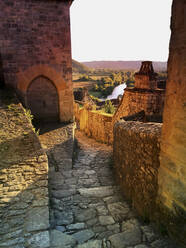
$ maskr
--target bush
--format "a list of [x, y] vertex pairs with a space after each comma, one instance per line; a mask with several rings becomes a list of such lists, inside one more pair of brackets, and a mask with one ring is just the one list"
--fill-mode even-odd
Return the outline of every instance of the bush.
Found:
[[113, 113], [115, 112], [115, 108], [110, 100], [108, 100], [105, 102], [104, 109], [106, 113], [114, 114]]

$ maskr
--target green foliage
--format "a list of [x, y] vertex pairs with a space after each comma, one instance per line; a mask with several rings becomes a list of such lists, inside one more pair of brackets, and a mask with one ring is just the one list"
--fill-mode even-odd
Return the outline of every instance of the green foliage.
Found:
[[134, 81], [130, 79], [127, 79], [126, 83], [127, 87], [134, 87]]
[[94, 87], [94, 91], [98, 91], [99, 89], [99, 88], [98, 84], [95, 84]]
[[8, 110], [13, 110], [14, 111], [16, 109], [14, 104], [10, 104], [6, 107], [8, 107]]
[[110, 100], [107, 100], [105, 103], [104, 109], [106, 113], [113, 114], [115, 112], [115, 108]]
[[75, 82], [85, 82], [94, 81], [89, 75], [83, 74], [78, 74], [80, 75], [76, 76], [76, 79], [72, 80]]
[[106, 76], [100, 78], [94, 86], [92, 90], [92, 91], [96, 92], [100, 92], [101, 94], [101, 98], [105, 98], [112, 93], [115, 87], [123, 83], [124, 83], [124, 72], [122, 71], [114, 71], [116, 72], [110, 71], [110, 74]]
[[97, 97], [93, 95], [90, 95], [90, 97], [93, 101], [97, 102], [101, 102], [101, 100]]
[[121, 70], [101, 69], [96, 69], [83, 74], [82, 73], [77, 75], [77, 74], [73, 76], [74, 80], [74, 82], [86, 82], [91, 81], [92, 83], [92, 87], [93, 88], [89, 89], [89, 94], [95, 97], [100, 98], [105, 98], [112, 93], [115, 87], [127, 81], [127, 86], [130, 87], [134, 87], [134, 77], [135, 71], [133, 70]]
[[90, 90], [89, 93], [89, 95], [93, 97], [93, 101], [95, 97], [96, 98], [98, 99], [102, 97], [102, 93], [99, 91]]
[[32, 128], [34, 132], [37, 136], [39, 136], [40, 130], [41, 129], [37, 129], [34, 127]]
[[[26, 109], [24, 108], [25, 115], [26, 115], [28, 119], [32, 124], [32, 122], [34, 118], [35, 117], [31, 114], [31, 110], [30, 109]], [[35, 132], [38, 137], [39, 135], [40, 129], [37, 130], [34, 126], [32, 129], [34, 132], [34, 134]]]
[[25, 114], [30, 122], [32, 122], [32, 121], [34, 117], [31, 113], [31, 110], [29, 109], [24, 109]]

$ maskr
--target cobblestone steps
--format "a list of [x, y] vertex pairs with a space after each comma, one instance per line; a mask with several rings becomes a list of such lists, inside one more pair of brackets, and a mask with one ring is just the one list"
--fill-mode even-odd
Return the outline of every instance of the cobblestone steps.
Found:
[[[61, 154], [56, 154], [55, 161], [52, 161], [54, 149], [49, 149], [48, 154], [50, 161], [49, 181], [50, 187], [50, 213], [51, 235], [51, 247], [56, 248], [147, 248], [179, 248], [173, 242], [157, 234], [150, 225], [140, 222], [135, 213], [121, 194], [118, 186], [114, 179], [114, 174], [112, 166], [112, 148], [88, 138], [78, 131], [76, 135], [78, 142], [78, 155], [74, 163], [73, 167], [64, 166], [65, 169], [56, 171], [55, 167], [58, 162], [58, 156], [61, 164], [62, 153], [62, 149], [58, 148]], [[60, 136], [63, 142], [63, 140], [59, 133], [58, 144]], [[45, 139], [45, 148], [47, 143]]]

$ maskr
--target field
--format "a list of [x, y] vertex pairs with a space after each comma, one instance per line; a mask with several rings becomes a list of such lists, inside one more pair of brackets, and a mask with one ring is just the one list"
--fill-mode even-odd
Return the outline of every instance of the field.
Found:
[[75, 89], [82, 88], [86, 87], [86, 88], [90, 89], [97, 83], [94, 81], [90, 81], [84, 82], [86, 81], [81, 81], [79, 82], [73, 82], [73, 88]]
[[134, 72], [128, 72], [130, 71], [125, 72], [117, 71], [113, 72], [104, 70], [98, 70], [98, 71], [83, 73], [85, 74], [77, 73], [73, 73], [73, 88], [77, 90], [77, 89], [86, 87], [87, 89], [88, 87], [89, 94], [95, 98], [100, 99], [106, 98], [108, 95], [112, 94], [114, 88], [119, 85], [125, 82], [125, 79], [129, 81], [130, 78], [130, 82], [127, 83], [130, 84], [134, 82], [132, 78], [134, 74]]

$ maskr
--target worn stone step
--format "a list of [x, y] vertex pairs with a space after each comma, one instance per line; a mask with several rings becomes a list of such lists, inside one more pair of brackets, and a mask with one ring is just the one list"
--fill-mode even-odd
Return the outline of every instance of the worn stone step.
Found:
[[96, 197], [100, 198], [109, 196], [113, 195], [118, 188], [117, 186], [102, 186], [102, 187], [86, 188], [82, 188], [78, 189], [79, 194], [85, 197]]
[[74, 247], [77, 243], [76, 239], [73, 236], [65, 234], [57, 230], [53, 230], [50, 232], [51, 244], [51, 248], [58, 248], [70, 246], [68, 247]]

